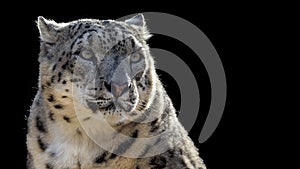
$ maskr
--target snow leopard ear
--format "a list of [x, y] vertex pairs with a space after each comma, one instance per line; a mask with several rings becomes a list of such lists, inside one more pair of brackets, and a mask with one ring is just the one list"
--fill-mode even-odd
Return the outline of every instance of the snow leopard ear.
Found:
[[57, 34], [57, 30], [59, 26], [58, 25], [55, 21], [48, 20], [41, 16], [39, 16], [37, 21], [37, 25], [40, 33], [40, 37], [42, 41], [49, 43], [54, 43], [56, 42], [58, 38]]
[[140, 14], [136, 15], [133, 17], [129, 19], [125, 20], [126, 23], [131, 24], [138, 26], [144, 27], [145, 25], [145, 20], [143, 14]]
[[125, 23], [132, 25], [138, 26], [141, 29], [139, 29], [144, 39], [144, 40], [148, 40], [152, 35], [149, 32], [147, 28], [145, 20], [143, 14], [138, 14], [133, 17], [129, 19], [125, 20]]

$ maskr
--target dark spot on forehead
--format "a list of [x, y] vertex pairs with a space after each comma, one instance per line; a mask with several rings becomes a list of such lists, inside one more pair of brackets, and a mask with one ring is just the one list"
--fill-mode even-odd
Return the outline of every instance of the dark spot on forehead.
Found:
[[62, 72], [59, 72], [58, 74], [58, 78], [57, 82], [60, 82], [61, 80]]
[[55, 70], [57, 65], [55, 63], [52, 69], [53, 72]]
[[79, 50], [76, 51], [72, 54], [76, 55], [79, 55], [81, 51]]
[[102, 20], [102, 24], [105, 25], [106, 25], [111, 22], [107, 20]]
[[70, 47], [71, 51], [72, 50], [74, 45], [75, 45], [77, 39], [73, 41]]
[[135, 48], [135, 42], [133, 38], [131, 38], [131, 47], [134, 48]]
[[82, 24], [83, 23], [80, 23], [77, 29], [78, 30], [81, 28]]
[[95, 29], [90, 29], [86, 30], [73, 41], [70, 47], [71, 51], [72, 50], [75, 44], [78, 40], [82, 39], [85, 34], [91, 32], [97, 32], [97, 30]]
[[73, 24], [68, 27], [72, 30], [75, 28], [76, 24]]
[[118, 27], [122, 30], [123, 30], [127, 29], [123, 26], [119, 24], [118, 23]]

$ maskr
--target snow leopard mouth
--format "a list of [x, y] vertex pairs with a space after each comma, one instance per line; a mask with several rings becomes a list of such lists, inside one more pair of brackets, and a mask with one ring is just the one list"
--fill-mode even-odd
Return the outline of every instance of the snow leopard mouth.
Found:
[[112, 100], [102, 100], [90, 99], [86, 99], [86, 102], [89, 107], [94, 110], [99, 109], [105, 109], [112, 108], [113, 104], [114, 105]]
[[117, 100], [111, 100], [113, 99], [107, 100], [103, 100], [87, 99], [86, 101], [89, 108], [90, 108], [94, 111], [98, 110], [103, 111], [107, 111], [111, 110], [115, 111], [117, 108], [121, 109], [126, 112], [132, 112], [134, 108], [134, 106], [129, 104], [123, 103]]

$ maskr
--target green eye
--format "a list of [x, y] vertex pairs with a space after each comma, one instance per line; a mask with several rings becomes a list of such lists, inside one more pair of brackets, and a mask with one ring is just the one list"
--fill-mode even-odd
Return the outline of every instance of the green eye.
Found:
[[94, 53], [90, 50], [84, 50], [81, 52], [81, 56], [86, 59], [92, 59], [90, 58], [94, 57]]
[[136, 63], [134, 62], [139, 62], [140, 61], [142, 57], [141, 54], [137, 53], [133, 54], [130, 56], [130, 58], [131, 62]]

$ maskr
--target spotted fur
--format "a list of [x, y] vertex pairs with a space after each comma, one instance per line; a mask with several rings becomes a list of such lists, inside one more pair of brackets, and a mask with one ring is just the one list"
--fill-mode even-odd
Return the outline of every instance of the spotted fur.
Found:
[[[37, 22], [40, 33], [41, 46], [39, 58], [40, 68], [39, 89], [33, 103], [28, 123], [27, 145], [28, 149], [28, 169], [94, 169], [98, 168], [135, 169], [205, 169], [203, 162], [199, 156], [198, 151], [177, 118], [171, 101], [165, 91], [155, 71], [154, 61], [151, 55], [146, 41], [150, 36], [145, 24], [144, 16], [140, 14], [125, 21], [84, 19], [66, 23], [59, 23], [39, 17]], [[151, 142], [139, 142], [138, 138], [156, 138]], [[160, 150], [162, 144], [166, 150], [158, 154], [152, 154]]]

